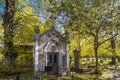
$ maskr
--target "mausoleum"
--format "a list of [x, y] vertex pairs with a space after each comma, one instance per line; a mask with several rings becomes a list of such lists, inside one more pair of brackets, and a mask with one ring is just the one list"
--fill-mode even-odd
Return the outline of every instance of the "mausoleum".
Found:
[[35, 35], [34, 50], [34, 68], [35, 72], [51, 72], [56, 74], [67, 75], [67, 74], [69, 71], [69, 47], [68, 34], [66, 33], [63, 35], [60, 34], [55, 28], [56, 27], [50, 27], [52, 28], [44, 33], [45, 34], [40, 35], [40, 32], [37, 26], [35, 30]]

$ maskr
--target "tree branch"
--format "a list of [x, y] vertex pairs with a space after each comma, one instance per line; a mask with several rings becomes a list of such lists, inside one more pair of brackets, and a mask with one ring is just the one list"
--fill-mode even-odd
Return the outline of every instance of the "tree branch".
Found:
[[101, 45], [105, 42], [117, 36], [116, 35], [112, 36], [112, 37], [105, 40], [97, 44], [100, 45]]
[[92, 32], [85, 31], [85, 33], [89, 34], [95, 37], [95, 34]]

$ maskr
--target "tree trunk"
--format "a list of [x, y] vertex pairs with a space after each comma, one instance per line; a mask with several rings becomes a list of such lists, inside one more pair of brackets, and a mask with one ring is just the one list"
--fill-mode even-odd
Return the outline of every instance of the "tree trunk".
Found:
[[97, 74], [98, 72], [99, 65], [98, 60], [98, 49], [96, 48], [94, 48], [95, 54], [96, 66], [95, 65], [96, 71]]
[[13, 64], [15, 61], [16, 56], [17, 56], [15, 52], [14, 53], [13, 44], [14, 30], [14, 24], [13, 20], [15, 13], [15, 0], [5, 0], [6, 5], [5, 8], [5, 14], [3, 16], [3, 20], [4, 34], [4, 52], [6, 59], [8, 63], [9, 64]]
[[98, 58], [98, 46], [99, 48], [98, 41], [98, 37], [95, 36], [94, 39], [94, 46], [95, 58], [96, 62], [95, 67], [96, 68], [95, 73], [100, 73], [98, 71], [99, 67]]
[[112, 58], [111, 64], [116, 65], [116, 58], [115, 45], [115, 39], [113, 38], [111, 38], [111, 45], [113, 57]]

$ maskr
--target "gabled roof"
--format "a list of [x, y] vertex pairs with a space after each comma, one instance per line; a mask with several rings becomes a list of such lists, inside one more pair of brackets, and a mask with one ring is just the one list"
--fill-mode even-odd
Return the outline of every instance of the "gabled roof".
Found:
[[53, 31], [54, 32], [55, 32], [59, 35], [60, 35], [59, 31], [56, 30], [54, 26], [53, 26], [49, 29], [51, 30], [48, 30], [41, 35], [39, 36], [41, 37], [46, 34]]

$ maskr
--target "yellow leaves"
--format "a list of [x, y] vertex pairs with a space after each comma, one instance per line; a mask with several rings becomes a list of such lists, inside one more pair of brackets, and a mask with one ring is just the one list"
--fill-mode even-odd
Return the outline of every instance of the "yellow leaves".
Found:
[[70, 55], [73, 56], [74, 55], [73, 51], [78, 47], [78, 45], [75, 39], [73, 40], [71, 40], [70, 49]]
[[70, 46], [70, 48], [74, 50], [75, 49], [78, 47], [78, 43], [77, 45], [76, 40], [72, 40]]
[[120, 56], [120, 40], [116, 40], [116, 55], [119, 56]]
[[84, 46], [82, 46], [81, 51], [81, 56], [94, 56], [94, 53], [93, 46], [88, 44]]
[[33, 13], [31, 8], [30, 7], [26, 7], [25, 10], [26, 14], [29, 15], [34, 15], [34, 13]]
[[99, 50], [99, 55], [102, 56], [112, 56], [112, 52], [111, 54], [112, 50], [111, 52], [111, 46], [110, 41], [108, 41], [106, 42], [100, 46], [98, 52]]
[[27, 6], [27, 7], [24, 8], [24, 12], [22, 11], [17, 11], [14, 18], [15, 22], [18, 21], [20, 24], [20, 22], [29, 24], [33, 24], [36, 25], [34, 24], [39, 23], [39, 20], [37, 16], [33, 13], [31, 8]]
[[0, 33], [4, 32], [3, 26], [0, 26]]
[[17, 31], [15, 33], [14, 40], [14, 44], [20, 44], [33, 43], [34, 41], [34, 30], [37, 25], [40, 29], [40, 32], [41, 34], [46, 30], [41, 23], [38, 17], [33, 13], [32, 8], [28, 6], [24, 6], [23, 10], [21, 10], [17, 11], [14, 17], [14, 22], [16, 25], [15, 24], [16, 28]]
[[22, 1], [24, 0], [16, 0], [17, 3], [22, 6], [27, 6], [25, 2], [28, 2], [26, 0]]
[[3, 34], [4, 30], [2, 24], [1, 26], [2, 22], [1, 20], [0, 25], [0, 43], [2, 39], [3, 41], [3, 36], [4, 38]]
[[45, 24], [45, 27], [51, 27], [53, 24], [51, 19], [48, 19]]
[[1, 51], [2, 51], [0, 48], [0, 59], [1, 61], [4, 57], [2, 53], [1, 55]]
[[92, 37], [87, 37], [84, 41], [81, 48], [81, 56], [94, 56], [94, 52], [93, 47]]

